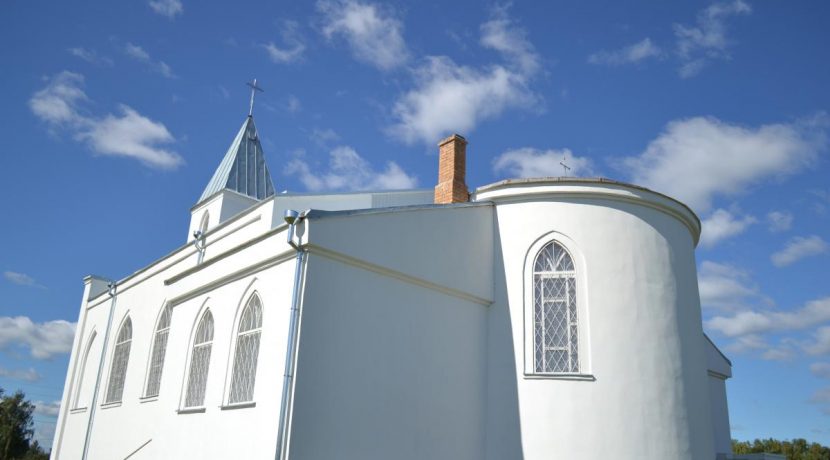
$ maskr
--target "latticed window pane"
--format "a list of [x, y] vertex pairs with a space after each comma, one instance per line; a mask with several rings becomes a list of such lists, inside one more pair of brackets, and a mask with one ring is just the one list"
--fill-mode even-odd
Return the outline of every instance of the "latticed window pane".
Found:
[[130, 318], [127, 318], [119, 331], [116, 341], [111, 368], [105, 403], [109, 403], [118, 402], [122, 399], [129, 357], [132, 333], [132, 326]]
[[542, 248], [534, 261], [533, 286], [534, 305], [533, 309], [534, 371], [542, 373], [579, 373], [578, 348], [578, 332], [575, 273], [572, 257], [558, 242], [551, 242]]
[[209, 368], [213, 336], [213, 319], [209, 310], [203, 316], [197, 328], [191, 360], [185, 399], [185, 407], [195, 407], [203, 405]]
[[170, 324], [172, 313], [172, 309], [168, 304], [164, 309], [158, 323], [154, 337], [151, 362], [145, 396], [157, 396], [160, 391], [160, 385], [165, 356]]
[[262, 323], [262, 308], [260, 299], [257, 295], [253, 295], [246, 306], [240, 321], [234, 360], [229, 403], [234, 403], [252, 401], [254, 389]]

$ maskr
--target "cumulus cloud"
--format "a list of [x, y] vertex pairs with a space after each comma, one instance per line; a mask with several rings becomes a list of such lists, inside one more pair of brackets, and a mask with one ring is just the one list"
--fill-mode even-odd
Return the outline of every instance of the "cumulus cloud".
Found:
[[698, 272], [698, 281], [701, 303], [704, 308], [726, 311], [734, 311], [744, 309], [751, 305], [759, 303], [769, 306], [773, 303], [771, 299], [762, 294], [758, 286], [746, 271], [733, 265], [708, 261], [703, 261]]
[[[574, 156], [569, 149], [553, 149], [543, 150], [526, 147], [506, 151], [493, 160], [493, 169], [495, 173], [517, 178], [529, 178], [559, 176], [589, 176], [593, 174], [591, 158]], [[563, 162], [572, 169], [566, 172], [562, 164]]]
[[2, 377], [30, 382], [34, 382], [39, 380], [43, 377], [33, 368], [30, 368], [25, 370], [15, 369], [7, 369], [0, 366], [0, 377]]
[[630, 172], [633, 182], [644, 185], [679, 199], [699, 212], [709, 211], [714, 196], [731, 196], [744, 193], [752, 186], [766, 179], [777, 178], [797, 172], [814, 163], [818, 155], [827, 145], [827, 115], [821, 114], [812, 118], [790, 123], [770, 124], [752, 128], [726, 123], [712, 117], [697, 117], [672, 121], [657, 138], [652, 141], [640, 155], [625, 159], [623, 163]]
[[677, 53], [681, 60], [681, 66], [678, 71], [679, 75], [685, 79], [697, 75], [711, 61], [717, 59], [730, 59], [731, 57], [728, 51], [731, 42], [727, 37], [726, 20], [732, 16], [751, 14], [751, 7], [742, 0], [736, 0], [727, 2], [714, 3], [699, 13], [695, 26], [674, 25]]
[[146, 65], [150, 69], [158, 73], [167, 78], [171, 78], [172, 79], [177, 78], [168, 64], [163, 61], [154, 61], [146, 50], [140, 46], [131, 43], [127, 43], [124, 48], [124, 52], [133, 59]]
[[321, 171], [313, 170], [311, 166], [301, 158], [296, 158], [288, 163], [285, 169], [285, 174], [296, 174], [308, 190], [315, 191], [331, 191], [344, 190], [348, 191], [408, 189], [413, 188], [417, 185], [417, 179], [413, 176], [408, 175], [401, 167], [394, 162], [390, 161], [386, 163], [386, 168], [379, 171], [374, 169], [369, 162], [362, 157], [352, 148], [348, 146], [339, 146], [330, 152], [328, 167]]
[[57, 401], [50, 402], [38, 401], [34, 401], [33, 403], [35, 407], [34, 412], [36, 414], [51, 417], [57, 417], [60, 411], [61, 401]]
[[285, 64], [295, 62], [301, 59], [306, 47], [302, 40], [299, 30], [299, 24], [295, 21], [287, 21], [280, 22], [282, 45], [278, 46], [273, 41], [262, 45], [272, 62]]
[[184, 9], [181, 0], [150, 0], [149, 5], [156, 13], [166, 17], [169, 19], [173, 19], [177, 14], [182, 14]]
[[822, 362], [818, 362], [810, 364], [810, 371], [817, 377], [830, 379], [830, 363]]
[[823, 326], [814, 331], [809, 342], [807, 342], [804, 347], [809, 354], [816, 355], [826, 355], [830, 354], [830, 326]]
[[785, 247], [771, 255], [771, 260], [774, 265], [778, 267], [782, 267], [790, 265], [801, 259], [826, 253], [830, 247], [827, 242], [817, 235], [813, 235], [808, 237], [795, 237], [791, 239], [786, 243]]
[[708, 329], [717, 331], [728, 337], [734, 337], [771, 332], [801, 330], [813, 327], [830, 320], [830, 297], [827, 297], [808, 302], [802, 307], [794, 311], [783, 312], [779, 311], [755, 311], [749, 310], [739, 312], [731, 316], [715, 316], [704, 323]]
[[700, 240], [701, 245], [705, 247], [711, 247], [723, 240], [741, 234], [751, 225], [757, 222], [756, 218], [749, 215], [741, 216], [737, 216], [731, 212], [724, 209], [718, 209], [702, 221], [702, 232]]
[[529, 88], [525, 77], [502, 66], [493, 66], [487, 69], [478, 69], [456, 64], [449, 57], [432, 57], [426, 59], [425, 64], [416, 71], [416, 87], [403, 95], [393, 106], [393, 112], [396, 123], [389, 128], [389, 133], [408, 143], [422, 141], [428, 143], [437, 142], [442, 136], [451, 132], [465, 133], [470, 131], [482, 120], [492, 118], [511, 108], [530, 108], [536, 105], [538, 99]]
[[59, 354], [68, 353], [71, 349], [75, 331], [76, 323], [72, 323], [62, 320], [56, 320], [39, 323], [33, 322], [30, 318], [23, 316], [16, 317], [0, 317], [0, 349], [7, 350], [18, 348], [28, 348], [32, 357], [39, 359], [47, 359]]
[[540, 67], [540, 58], [534, 47], [527, 39], [527, 32], [508, 16], [506, 7], [494, 8], [491, 19], [480, 26], [481, 36], [480, 42], [483, 47], [495, 50], [501, 54], [524, 74], [529, 75], [535, 73]]
[[637, 63], [650, 58], [658, 57], [662, 55], [661, 49], [652, 42], [650, 38], [646, 38], [641, 41], [614, 51], [602, 51], [592, 54], [588, 57], [588, 63], [595, 64], [615, 66], [621, 65]]
[[792, 227], [792, 223], [794, 218], [791, 213], [783, 211], [770, 211], [766, 217], [769, 231], [775, 233], [783, 232], [788, 230]]
[[408, 61], [409, 53], [403, 35], [403, 23], [395, 17], [394, 12], [390, 9], [377, 4], [352, 0], [333, 0], [331, 1], [319, 1], [316, 6], [323, 18], [322, 34], [329, 40], [335, 37], [345, 39], [354, 57], [382, 70], [389, 70], [399, 67]]
[[81, 108], [81, 104], [89, 99], [82, 88], [84, 80], [82, 75], [64, 71], [51, 78], [45, 87], [34, 94], [28, 104], [34, 114], [52, 128], [65, 130], [72, 134], [73, 138], [86, 144], [97, 154], [133, 158], [150, 167], [164, 169], [174, 169], [183, 163], [183, 159], [175, 152], [162, 146], [172, 143], [176, 140], [162, 123], [151, 120], [126, 105], [120, 106], [120, 114], [109, 114], [99, 117], [87, 114]]

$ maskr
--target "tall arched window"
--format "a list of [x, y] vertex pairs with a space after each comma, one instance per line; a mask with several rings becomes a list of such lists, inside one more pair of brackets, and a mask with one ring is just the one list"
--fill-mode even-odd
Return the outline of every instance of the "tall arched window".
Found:
[[123, 393], [132, 337], [132, 325], [131, 320], [129, 317], [123, 322], [118, 334], [114, 350], [105, 403], [121, 402]]
[[203, 315], [199, 323], [195, 334], [185, 398], [185, 407], [198, 407], [203, 405], [209, 368], [213, 337], [214, 333], [214, 325], [212, 315], [208, 309]]
[[253, 294], [247, 304], [242, 314], [238, 329], [229, 400], [229, 404], [252, 401], [253, 397], [262, 324], [262, 307], [259, 295]]
[[153, 344], [150, 367], [149, 369], [145, 397], [157, 396], [159, 393], [162, 373], [165, 357], [171, 319], [172, 313], [172, 308], [169, 304], [164, 307], [155, 330]]
[[85, 392], [83, 392], [85, 380], [88, 372], [87, 367], [93, 363], [89, 363], [89, 357], [98, 332], [93, 331], [88, 339], [80, 365], [78, 369], [79, 373], [75, 388], [75, 392], [73, 398], [72, 409], [85, 407], [85, 401], [82, 401], [82, 397], [85, 396]]
[[552, 241], [543, 247], [535, 258], [533, 272], [533, 290], [534, 370], [538, 373], [579, 373], [577, 300], [575, 268], [570, 254], [556, 241]]

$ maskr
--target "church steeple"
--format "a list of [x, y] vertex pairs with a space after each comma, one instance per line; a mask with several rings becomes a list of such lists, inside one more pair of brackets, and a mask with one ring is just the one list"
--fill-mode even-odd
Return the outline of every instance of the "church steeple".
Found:
[[228, 189], [258, 200], [262, 200], [274, 195], [274, 186], [264, 156], [252, 115], [249, 115], [244, 122], [210, 181], [199, 199], [198, 204], [223, 189]]

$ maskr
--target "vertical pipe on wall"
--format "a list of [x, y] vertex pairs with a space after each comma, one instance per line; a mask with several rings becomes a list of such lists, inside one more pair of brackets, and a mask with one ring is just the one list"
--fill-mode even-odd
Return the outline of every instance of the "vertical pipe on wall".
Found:
[[116, 282], [110, 281], [108, 288], [108, 293], [112, 300], [108, 317], [107, 325], [103, 339], [101, 355], [95, 384], [92, 399], [90, 405], [90, 413], [87, 426], [84, 443], [82, 456], [82, 460], [87, 459], [95, 413], [106, 353], [108, 342], [116, 304]]

